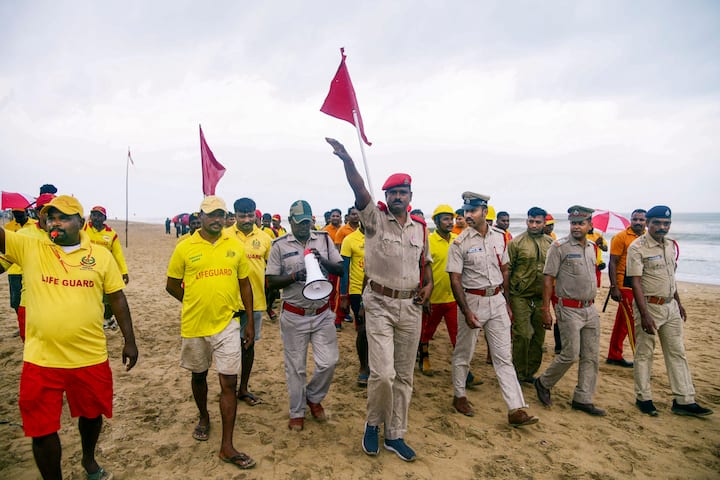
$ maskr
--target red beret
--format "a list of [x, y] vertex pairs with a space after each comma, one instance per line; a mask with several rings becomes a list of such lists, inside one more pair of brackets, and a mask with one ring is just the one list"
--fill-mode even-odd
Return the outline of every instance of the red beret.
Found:
[[106, 217], [107, 217], [106, 209], [104, 207], [100, 206], [94, 206], [91, 210], [91, 212], [96, 211], [97, 211], [101, 213]]
[[403, 173], [395, 173], [388, 178], [382, 186], [382, 190], [387, 190], [394, 187], [401, 186], [406, 186], [410, 187], [412, 180], [410, 175]]

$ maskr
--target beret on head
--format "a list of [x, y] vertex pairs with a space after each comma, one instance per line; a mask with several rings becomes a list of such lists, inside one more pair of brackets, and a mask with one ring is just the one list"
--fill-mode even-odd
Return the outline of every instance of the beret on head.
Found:
[[387, 178], [385, 182], [382, 187], [384, 191], [394, 187], [401, 186], [411, 187], [412, 179], [410, 175], [403, 173], [395, 173]]
[[105, 208], [101, 206], [95, 206], [91, 208], [90, 212], [94, 212], [95, 211], [100, 213], [106, 217], [107, 217], [107, 213]]
[[646, 216], [647, 219], [654, 218], [658, 218], [671, 219], [671, 210], [668, 206], [659, 205], [651, 208], [647, 211]]

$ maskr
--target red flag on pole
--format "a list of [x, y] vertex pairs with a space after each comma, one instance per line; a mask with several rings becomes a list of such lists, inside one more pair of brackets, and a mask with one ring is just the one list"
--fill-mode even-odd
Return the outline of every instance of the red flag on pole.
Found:
[[215, 189], [217, 184], [224, 174], [226, 168], [218, 162], [206, 142], [201, 126], [200, 127], [200, 138], [201, 156], [203, 183], [203, 195], [215, 195]]
[[[320, 110], [322, 112], [339, 119], [344, 120], [354, 125], [359, 128], [362, 139], [367, 145], [371, 145], [365, 135], [363, 123], [354, 89], [345, 63], [346, 57], [344, 53], [344, 48], [341, 48], [341, 62], [335, 75], [331, 82], [329, 92]], [[358, 124], [357, 126], [352, 112], [356, 113]]]

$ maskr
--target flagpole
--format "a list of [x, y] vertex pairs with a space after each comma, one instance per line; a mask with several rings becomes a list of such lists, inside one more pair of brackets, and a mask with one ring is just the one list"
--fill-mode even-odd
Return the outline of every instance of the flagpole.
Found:
[[356, 129], [362, 157], [365, 171], [366, 178], [368, 183], [368, 189], [372, 198], [375, 198], [371, 180], [367, 161], [361, 133], [360, 128], [360, 124], [358, 119], [357, 110], [353, 109], [352, 111], [354, 122]]
[[128, 189], [129, 183], [129, 170], [130, 154], [130, 150], [128, 146], [128, 155], [126, 159], [126, 180], [125, 184], [126, 188], [125, 194], [126, 194], [126, 207], [125, 230], [125, 236], [126, 250], [128, 247], [128, 218], [129, 206], [128, 195], [129, 187]]

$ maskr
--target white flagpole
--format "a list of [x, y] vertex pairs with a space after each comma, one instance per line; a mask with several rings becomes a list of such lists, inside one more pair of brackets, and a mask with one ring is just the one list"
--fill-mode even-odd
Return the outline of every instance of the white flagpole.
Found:
[[352, 111], [354, 122], [356, 129], [358, 137], [361, 152], [364, 166], [366, 178], [368, 183], [368, 189], [372, 198], [375, 198], [371, 180], [369, 172], [368, 164], [366, 158], [363, 139], [361, 134], [357, 112], [354, 108]]

